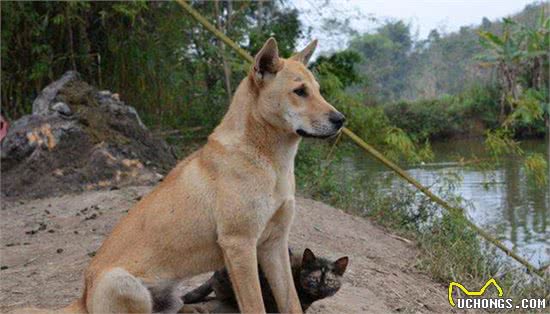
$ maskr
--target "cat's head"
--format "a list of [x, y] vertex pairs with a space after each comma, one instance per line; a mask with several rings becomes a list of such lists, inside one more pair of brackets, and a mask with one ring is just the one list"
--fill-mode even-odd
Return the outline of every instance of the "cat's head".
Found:
[[328, 297], [334, 295], [340, 288], [342, 284], [342, 277], [346, 269], [349, 260], [347, 256], [340, 258], [333, 262], [323, 258], [316, 257], [310, 249], [306, 248], [304, 251], [302, 259], [302, 265], [300, 273], [300, 283], [303, 289], [311, 295], [320, 298]]

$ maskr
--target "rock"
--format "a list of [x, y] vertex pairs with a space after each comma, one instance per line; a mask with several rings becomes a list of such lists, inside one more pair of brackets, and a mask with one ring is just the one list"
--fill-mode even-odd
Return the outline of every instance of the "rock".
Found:
[[52, 106], [52, 109], [57, 112], [63, 115], [68, 116], [72, 114], [71, 110], [68, 105], [62, 102], [58, 102]]
[[61, 89], [68, 83], [74, 80], [79, 79], [79, 74], [74, 71], [68, 71], [58, 80], [52, 83], [42, 90], [41, 94], [35, 99], [32, 105], [32, 113], [37, 115], [41, 115], [48, 114], [49, 105], [50, 105], [57, 95], [60, 89]]
[[108, 189], [128, 185], [153, 183], [158, 181], [158, 173], [164, 174], [175, 165], [176, 157], [165, 142], [154, 137], [142, 122], [136, 110], [113, 97], [110, 91], [99, 91], [80, 79], [78, 73], [70, 71], [63, 75], [61, 79], [48, 85], [36, 99], [33, 104], [33, 114], [25, 116], [14, 122], [1, 144], [0, 157], [2, 177], [0, 184], [2, 196], [21, 198], [33, 198], [92, 189]]
[[108, 90], [101, 90], [103, 91], [99, 91], [98, 94], [99, 96], [106, 97], [111, 97], [112, 93]]

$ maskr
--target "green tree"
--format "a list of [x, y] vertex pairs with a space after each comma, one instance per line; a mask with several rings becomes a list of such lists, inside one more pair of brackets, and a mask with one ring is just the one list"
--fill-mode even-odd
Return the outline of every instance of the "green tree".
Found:
[[486, 48], [486, 52], [479, 57], [484, 63], [497, 69], [503, 89], [499, 121], [506, 127], [519, 121], [529, 124], [541, 118], [547, 105], [548, 91], [546, 82], [548, 82], [548, 62], [550, 42], [550, 18], [545, 17], [545, 13], [542, 9], [537, 23], [532, 26], [527, 25], [508, 19], [504, 20], [502, 35], [487, 31], [479, 31], [480, 43]]
[[509, 19], [504, 19], [504, 22], [502, 35], [498, 35], [489, 31], [479, 31], [480, 43], [487, 51], [479, 57], [483, 61], [482, 65], [496, 67], [504, 90], [501, 99], [501, 107], [499, 119], [503, 123], [506, 113], [506, 105], [518, 99], [519, 93], [518, 79], [520, 72], [522, 59], [521, 44], [521, 40], [512, 29], [513, 22]]
[[350, 49], [357, 52], [361, 55], [363, 61], [359, 66], [360, 71], [368, 74], [370, 85], [368, 89], [369, 94], [379, 96], [380, 100], [392, 100], [399, 99], [406, 87], [406, 80], [404, 79], [408, 74], [410, 66], [407, 56], [410, 53], [413, 43], [410, 32], [410, 26], [400, 21], [389, 21], [377, 29], [375, 33], [368, 33], [356, 36], [350, 41]]

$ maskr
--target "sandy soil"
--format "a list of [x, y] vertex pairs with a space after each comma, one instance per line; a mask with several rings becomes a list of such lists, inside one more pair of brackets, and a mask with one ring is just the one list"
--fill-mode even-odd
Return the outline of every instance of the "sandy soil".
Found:
[[[27, 201], [2, 201], [0, 215], [1, 244], [0, 251], [0, 311], [4, 312], [27, 306], [46, 308], [57, 308], [66, 305], [80, 295], [82, 288], [82, 273], [102, 241], [122, 215], [143, 195], [151, 189], [148, 185], [111, 191], [94, 191], [81, 194]], [[417, 251], [412, 243], [401, 240], [366, 219], [353, 216], [321, 203], [306, 199], [298, 199], [298, 208], [291, 238], [291, 245], [297, 248], [310, 247], [317, 255], [335, 258], [345, 255], [350, 256], [350, 263], [343, 288], [334, 297], [315, 303], [308, 313], [380, 313], [397, 312], [403, 313], [451, 312], [446, 297], [447, 288], [434, 282], [414, 268]], [[182, 282], [181, 293], [185, 292], [201, 282], [208, 275], [203, 275]]]

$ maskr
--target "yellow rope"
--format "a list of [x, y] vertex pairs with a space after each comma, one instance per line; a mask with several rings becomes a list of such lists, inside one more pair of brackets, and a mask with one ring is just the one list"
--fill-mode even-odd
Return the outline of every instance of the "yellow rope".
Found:
[[[368, 144], [349, 129], [343, 127], [343, 133], [346, 135], [367, 153], [395, 172], [402, 178], [408, 182], [436, 203], [448, 210], [454, 212], [463, 212], [463, 209], [454, 207], [434, 194], [427, 188], [413, 178], [405, 171], [386, 158], [373, 147]], [[185, 0], [176, 0], [182, 7], [186, 11], [198, 22], [236, 52], [244, 59], [253, 64], [254, 58], [224, 34], [221, 32], [198, 12], [191, 7]], [[550, 282], [550, 278], [546, 277], [541, 269], [537, 269], [526, 260], [508, 248], [495, 238], [469, 220], [465, 219], [468, 225], [483, 238], [497, 247], [524, 266], [531, 272], [537, 274], [547, 282]]]
[[243, 58], [250, 63], [254, 63], [254, 58], [243, 49], [239, 47], [236, 43], [229, 38], [222, 32], [220, 31], [206, 19], [198, 12], [191, 7], [185, 0], [176, 0], [184, 9], [186, 11], [197, 21], [204, 26], [207, 30], [211, 32], [228, 46], [234, 50]]

